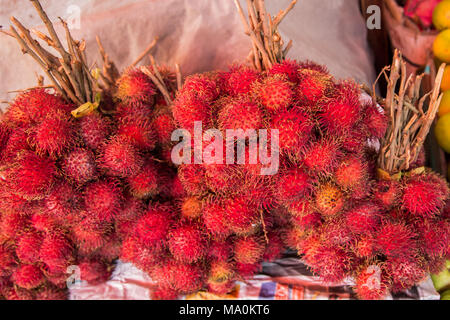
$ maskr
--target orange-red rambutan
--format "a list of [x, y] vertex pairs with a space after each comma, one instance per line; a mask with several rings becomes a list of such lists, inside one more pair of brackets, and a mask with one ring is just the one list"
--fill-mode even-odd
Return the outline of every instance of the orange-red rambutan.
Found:
[[206, 255], [208, 247], [208, 243], [206, 235], [203, 231], [201, 226], [197, 223], [187, 222], [178, 225], [169, 232], [168, 239], [168, 244], [169, 250], [175, 259], [182, 262], [189, 263], [195, 262], [201, 259]]
[[426, 278], [428, 273], [426, 269], [422, 267], [421, 263], [417, 259], [401, 257], [392, 257], [387, 260], [385, 266], [387, 273], [391, 276], [392, 280], [392, 289], [394, 292], [398, 292], [402, 290], [411, 288], [414, 285], [421, 282]]
[[105, 282], [110, 278], [111, 272], [106, 264], [99, 260], [97, 256], [92, 258], [88, 259], [87, 258], [82, 260], [78, 263], [78, 267], [80, 268], [80, 272], [81, 280], [86, 281], [90, 284], [94, 285]]
[[246, 236], [238, 238], [234, 241], [234, 260], [239, 263], [246, 264], [254, 264], [258, 262], [262, 259], [265, 249], [264, 240], [257, 236]]
[[252, 231], [257, 226], [259, 217], [258, 213], [256, 209], [246, 197], [242, 196], [237, 196], [232, 198], [226, 199], [224, 202], [224, 206], [226, 214], [226, 220], [230, 229], [234, 232], [238, 234], [246, 234]]
[[368, 300], [380, 300], [384, 298], [389, 294], [389, 282], [386, 278], [384, 273], [382, 267], [375, 265], [371, 265], [364, 268], [359, 271], [356, 277], [356, 283], [355, 290], [357, 295], [359, 299]]
[[155, 163], [151, 161], [147, 161], [141, 169], [141, 170], [127, 178], [127, 183], [131, 194], [136, 197], [141, 199], [145, 199], [151, 197], [159, 193], [158, 186], [158, 168]]
[[325, 216], [331, 216], [335, 215], [340, 212], [344, 207], [346, 202], [345, 197], [342, 191], [336, 186], [332, 184], [326, 184], [319, 187], [316, 194], [315, 203], [318, 210]]
[[129, 141], [138, 148], [143, 149], [150, 150], [154, 149], [156, 145], [157, 139], [156, 133], [151, 121], [147, 117], [130, 116], [123, 119], [119, 124], [117, 130], [117, 134], [122, 137]]
[[294, 97], [294, 92], [292, 88], [292, 83], [288, 82], [286, 77], [281, 75], [275, 75], [266, 78], [259, 84], [254, 87], [255, 94], [259, 99], [261, 103], [264, 107], [271, 112], [276, 112], [285, 109], [292, 104]]
[[178, 167], [178, 176], [181, 183], [188, 194], [195, 195], [200, 195], [206, 192], [207, 188], [205, 184], [205, 167], [200, 165], [194, 164], [183, 164]]
[[379, 225], [381, 215], [381, 211], [379, 206], [371, 203], [363, 203], [356, 206], [349, 210], [345, 214], [345, 218], [347, 227], [355, 234], [366, 234], [375, 231]]
[[399, 222], [392, 222], [386, 221], [377, 232], [376, 241], [376, 249], [387, 256], [392, 257], [408, 257], [413, 255], [417, 249], [417, 245], [414, 239], [416, 235], [409, 226], [403, 223]]
[[172, 223], [172, 218], [171, 213], [162, 208], [158, 206], [151, 206], [147, 212], [144, 216], [140, 218], [136, 224], [134, 233], [138, 238], [141, 241], [147, 246], [153, 247], [156, 250], [158, 250], [165, 244], [167, 235], [170, 227]]
[[293, 60], [286, 59], [280, 63], [275, 63], [269, 71], [269, 75], [274, 75], [279, 74], [287, 76], [287, 79], [291, 82], [297, 84], [300, 82], [300, 75], [299, 70], [301, 66], [300, 65], [297, 61]]
[[242, 100], [233, 100], [224, 103], [224, 105], [218, 113], [218, 122], [219, 128], [224, 132], [228, 129], [232, 129], [236, 130], [240, 129], [245, 130], [251, 129], [258, 130], [263, 128], [264, 115], [262, 111], [258, 105], [250, 101]]
[[14, 272], [12, 276], [14, 283], [20, 287], [30, 290], [39, 286], [44, 282], [44, 276], [42, 272], [38, 266], [30, 264], [23, 264], [18, 267]]
[[214, 80], [211, 79], [208, 75], [202, 74], [196, 74], [190, 76], [186, 78], [182, 88], [178, 94], [181, 95], [191, 95], [195, 96], [202, 101], [208, 102], [209, 103], [216, 99], [219, 93], [219, 91]]
[[257, 71], [252, 68], [245, 66], [241, 66], [237, 65], [231, 67], [229, 71], [219, 74], [219, 81], [221, 86], [221, 90], [226, 94], [233, 96], [243, 95], [248, 94], [251, 90], [253, 86], [259, 79], [260, 75]]
[[52, 233], [45, 236], [40, 249], [40, 260], [46, 264], [49, 270], [54, 272], [58, 271], [61, 272], [65, 272], [65, 268], [69, 266], [73, 262], [74, 258], [73, 248], [70, 242], [63, 234], [57, 233]]
[[145, 74], [141, 71], [137, 69], [128, 69], [119, 79], [117, 82], [117, 90], [115, 96], [119, 99], [125, 102], [134, 104], [139, 103], [152, 103], [154, 100], [154, 95], [156, 94], [156, 90], [155, 86], [150, 78]]
[[203, 128], [208, 128], [211, 123], [210, 104], [198, 98], [193, 95], [179, 95], [172, 106], [172, 112], [174, 119], [177, 123], [179, 128], [187, 130], [192, 133], [194, 128], [195, 122], [202, 122]]
[[311, 179], [300, 166], [296, 168], [291, 168], [279, 173], [277, 183], [274, 184], [275, 191], [278, 197], [278, 199], [284, 203], [288, 203], [302, 198], [306, 195], [311, 192], [312, 183]]
[[332, 139], [324, 139], [311, 143], [307, 148], [303, 156], [303, 162], [306, 167], [311, 170], [320, 175], [327, 175], [333, 173], [335, 169], [339, 164], [339, 160], [342, 154], [339, 143]]
[[36, 263], [39, 259], [39, 254], [41, 246], [43, 239], [43, 237], [37, 232], [30, 231], [30, 232], [24, 234], [18, 239], [16, 249], [16, 254], [19, 260], [23, 263]]
[[368, 171], [367, 166], [364, 161], [357, 157], [348, 157], [341, 162], [337, 168], [334, 176], [337, 183], [340, 186], [344, 189], [354, 189], [362, 185], [364, 185], [368, 178]]
[[331, 76], [320, 71], [309, 69], [302, 69], [299, 73], [299, 84], [297, 88], [297, 95], [299, 100], [303, 103], [313, 104], [313, 105], [317, 104], [319, 100], [323, 98], [325, 94], [327, 89], [333, 85], [332, 78]]

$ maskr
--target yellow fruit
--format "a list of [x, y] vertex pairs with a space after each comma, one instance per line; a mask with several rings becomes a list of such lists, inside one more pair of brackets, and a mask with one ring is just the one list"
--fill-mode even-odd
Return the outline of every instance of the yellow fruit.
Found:
[[441, 148], [448, 153], [450, 153], [450, 113], [444, 115], [437, 121], [435, 129], [435, 133], [436, 139]]
[[445, 91], [450, 90], [450, 65], [445, 67], [443, 77], [441, 84], [441, 91]]
[[439, 117], [440, 117], [450, 112], [450, 90], [448, 90], [443, 93], [443, 97], [440, 104], [438, 113]]
[[439, 33], [436, 38], [433, 44], [433, 50], [435, 57], [439, 59], [444, 62], [449, 63], [450, 61], [450, 28]]
[[441, 2], [435, 7], [435, 8], [433, 12], [432, 20], [435, 27], [439, 30], [450, 28], [450, 2], [449, 0], [445, 0]]

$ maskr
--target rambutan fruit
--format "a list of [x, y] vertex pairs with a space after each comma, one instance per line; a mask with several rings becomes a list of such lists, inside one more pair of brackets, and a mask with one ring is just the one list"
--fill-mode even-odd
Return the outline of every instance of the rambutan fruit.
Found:
[[156, 289], [151, 292], [151, 296], [152, 300], [177, 300], [178, 296], [178, 295], [177, 291], [170, 288], [162, 287], [157, 287]]
[[329, 72], [326, 66], [322, 65], [320, 65], [314, 62], [309, 60], [304, 60], [306, 61], [302, 61], [298, 62], [300, 70], [301, 69], [305, 69], [312, 70], [320, 72], [324, 74], [329, 74]]
[[44, 198], [49, 192], [54, 181], [54, 177], [56, 174], [56, 168], [55, 163], [51, 160], [46, 158], [42, 158], [30, 152], [21, 154], [16, 164], [8, 174], [7, 181], [11, 184], [11, 188], [19, 195], [28, 200], [35, 200]]
[[134, 221], [141, 217], [144, 213], [145, 208], [145, 204], [142, 200], [129, 196], [124, 199], [123, 204], [116, 217], [117, 220], [127, 220]]
[[323, 103], [322, 110], [319, 116], [322, 126], [332, 135], [345, 133], [351, 130], [351, 128], [361, 119], [361, 105], [359, 99], [359, 89], [355, 82], [346, 82], [337, 86], [337, 93], [335, 97], [328, 99]]
[[94, 150], [98, 149], [101, 145], [104, 142], [111, 132], [111, 122], [108, 118], [104, 117], [98, 112], [93, 112], [88, 115], [84, 117], [79, 120], [80, 134], [86, 146]]
[[443, 222], [438, 222], [424, 221], [419, 228], [416, 229], [420, 237], [419, 244], [423, 251], [430, 257], [445, 257], [447, 249], [450, 244], [450, 234], [448, 233], [450, 229], [447, 229]]
[[356, 277], [356, 284], [354, 288], [359, 299], [368, 300], [381, 300], [389, 294], [389, 284], [384, 275], [381, 267], [377, 265], [371, 265], [364, 268], [359, 271]]
[[64, 235], [57, 233], [52, 233], [45, 236], [40, 249], [40, 260], [46, 264], [51, 271], [60, 271], [65, 272], [65, 268], [72, 263], [74, 258], [73, 253], [73, 248], [70, 242]]
[[206, 255], [208, 248], [208, 243], [206, 235], [203, 232], [201, 225], [190, 222], [186, 222], [177, 226], [170, 231], [168, 237], [168, 244], [169, 250], [175, 259], [182, 262], [189, 263], [195, 262], [201, 259]]
[[285, 109], [292, 104], [294, 96], [294, 92], [292, 88], [292, 83], [288, 82], [286, 77], [281, 75], [274, 75], [266, 78], [259, 84], [254, 87], [255, 94], [259, 99], [262, 105], [266, 108], [271, 112], [276, 112]]
[[324, 175], [328, 175], [334, 172], [334, 171], [339, 164], [339, 160], [342, 155], [341, 149], [339, 143], [333, 139], [324, 139], [326, 138], [314, 142], [309, 145], [304, 153], [303, 158], [303, 162], [306, 167], [311, 170], [317, 174]]
[[287, 59], [279, 63], [275, 63], [269, 71], [270, 76], [271, 75], [275, 75], [279, 74], [281, 75], [285, 75], [290, 82], [297, 84], [300, 82], [300, 75], [299, 73], [300, 69], [300, 65], [297, 61], [288, 59]]
[[350, 131], [345, 134], [342, 134], [340, 138], [340, 144], [343, 149], [348, 152], [358, 155], [364, 153], [367, 148], [368, 144], [368, 137], [366, 133], [362, 129], [360, 126], [357, 125], [350, 130]]
[[232, 129], [236, 130], [240, 129], [245, 130], [252, 129], [257, 130], [262, 128], [263, 126], [264, 115], [262, 111], [259, 106], [252, 102], [245, 100], [234, 100], [225, 102], [218, 114], [218, 122], [219, 128], [224, 132], [228, 129]]
[[127, 178], [127, 183], [131, 194], [136, 197], [141, 199], [145, 199], [151, 197], [159, 193], [158, 186], [158, 169], [156, 165], [151, 161], [147, 161], [141, 169], [141, 170]]
[[208, 102], [201, 100], [193, 95], [179, 95], [172, 106], [172, 112], [174, 119], [181, 129], [185, 129], [192, 133], [194, 126], [195, 122], [202, 122], [203, 128], [208, 128], [211, 123], [211, 117], [210, 110], [211, 108]]
[[89, 259], [84, 259], [78, 263], [78, 267], [80, 268], [80, 272], [81, 280], [86, 281], [90, 284], [94, 285], [105, 282], [110, 278], [111, 272], [106, 264], [99, 260], [94, 257]]
[[287, 207], [287, 208], [289, 212], [292, 216], [297, 217], [303, 216], [313, 212], [313, 208], [312, 206], [311, 199], [307, 197], [303, 197], [290, 202], [290, 203]]
[[279, 173], [277, 183], [274, 184], [276, 194], [279, 200], [285, 203], [291, 202], [303, 197], [309, 193], [311, 189], [312, 183], [310, 178], [300, 166], [296, 168], [292, 168]]
[[361, 238], [357, 239], [355, 243], [354, 244], [354, 251], [356, 256], [362, 258], [369, 258], [373, 256], [375, 252], [375, 239], [370, 235], [366, 236], [361, 236]]
[[100, 221], [106, 221], [111, 222], [119, 212], [123, 198], [116, 182], [109, 180], [98, 180], [87, 185], [84, 191], [84, 200], [88, 214]]
[[80, 204], [79, 201], [80, 198], [78, 193], [68, 183], [64, 181], [58, 181], [48, 196], [44, 200], [44, 204], [46, 208], [48, 213], [52, 216], [59, 222], [63, 224], [67, 225], [73, 222], [72, 213], [78, 209]]
[[260, 78], [260, 74], [255, 70], [249, 67], [241, 65], [232, 66], [228, 72], [224, 72], [219, 75], [221, 87], [222, 91], [227, 94], [231, 96], [235, 96], [248, 94], [251, 90], [253, 86]]
[[154, 100], [154, 95], [157, 93], [156, 88], [151, 79], [145, 74], [141, 71], [137, 69], [127, 69], [117, 81], [117, 90], [115, 94], [115, 97], [127, 103], [137, 104], [138, 103], [152, 103]]
[[257, 236], [248, 236], [244, 237], [237, 238], [234, 242], [234, 260], [239, 263], [248, 264], [254, 264], [258, 262], [262, 259], [265, 249], [264, 240]]
[[28, 217], [24, 213], [20, 212], [16, 212], [12, 211], [13, 212], [7, 212], [3, 213], [0, 217], [0, 234], [4, 237], [11, 239], [15, 239], [15, 238], [20, 236], [27, 228], [29, 223]]
[[413, 175], [405, 181], [403, 188], [402, 203], [402, 207], [406, 210], [413, 216], [427, 218], [437, 215], [443, 209], [445, 202], [448, 198], [449, 192], [446, 182], [434, 174], [430, 173], [429, 174]]
[[325, 216], [331, 216], [335, 215], [340, 212], [344, 207], [346, 202], [344, 195], [340, 189], [336, 186], [328, 183], [323, 185], [319, 187], [316, 194], [315, 203], [318, 210]]
[[0, 161], [2, 158], [2, 154], [8, 142], [11, 131], [3, 122], [0, 122]]
[[235, 282], [233, 281], [221, 281], [210, 279], [207, 282], [207, 286], [208, 292], [221, 296], [230, 293], [235, 287]]
[[96, 252], [96, 255], [104, 262], [109, 265], [111, 265], [119, 258], [121, 251], [122, 243], [122, 239], [116, 234], [118, 233], [112, 233], [107, 236], [107, 240], [105, 244], [106, 245], [101, 246]]
[[299, 100], [304, 103], [316, 104], [325, 94], [326, 90], [333, 85], [332, 78], [331, 76], [322, 72], [316, 70], [308, 69], [303, 69], [299, 71], [299, 83], [297, 88], [297, 95]]
[[172, 221], [170, 214], [164, 210], [154, 207], [156, 208], [150, 208], [146, 214], [137, 221], [134, 234], [147, 246], [150, 246], [158, 249], [162, 247], [165, 243], [168, 232], [171, 225]]
[[411, 288], [414, 285], [419, 283], [424, 280], [427, 276], [427, 271], [420, 265], [419, 261], [415, 260], [411, 258], [399, 257], [392, 257], [387, 260], [385, 265], [387, 272], [392, 278], [392, 291], [397, 292], [402, 290]]
[[0, 276], [9, 276], [13, 271], [17, 265], [17, 263], [14, 254], [14, 250], [12, 246], [8, 245], [5, 243], [0, 243]]
[[283, 236], [283, 242], [285, 246], [294, 250], [299, 250], [299, 246], [302, 242], [306, 234], [304, 230], [293, 225], [286, 230]]
[[330, 247], [319, 245], [314, 250], [306, 252], [304, 258], [306, 264], [310, 266], [314, 273], [318, 274], [326, 283], [336, 283], [343, 280], [346, 276], [351, 264], [351, 258], [347, 252], [337, 247]]
[[318, 227], [322, 224], [321, 214], [317, 212], [313, 211], [309, 212], [306, 212], [305, 214], [294, 216], [292, 216], [292, 222], [296, 227], [301, 229], [303, 230], [307, 230], [312, 229]]
[[234, 286], [234, 282], [232, 279], [234, 278], [235, 274], [233, 266], [229, 263], [224, 261], [213, 261], [210, 266], [209, 276], [207, 282], [208, 291], [219, 295], [223, 295], [229, 292]]
[[302, 149], [310, 138], [313, 129], [313, 125], [309, 117], [304, 113], [298, 110], [292, 109], [293, 110], [281, 111], [273, 116], [270, 125], [270, 129], [278, 130], [279, 138], [279, 149], [281, 153], [292, 152], [297, 152]]
[[386, 209], [390, 209], [397, 205], [400, 197], [401, 197], [401, 187], [399, 182], [394, 180], [379, 180], [375, 184], [373, 197]]
[[107, 235], [111, 227], [107, 224], [96, 219], [92, 217], [86, 217], [80, 221], [72, 227], [72, 237], [73, 241], [78, 247], [80, 252], [84, 254], [89, 254], [93, 252], [101, 247], [106, 244], [107, 239]]
[[369, 203], [363, 203], [352, 208], [345, 213], [345, 219], [347, 227], [355, 234], [366, 234], [375, 231], [379, 225], [380, 221], [381, 213], [380, 207], [372, 203], [368, 202]]
[[376, 249], [387, 256], [392, 257], [407, 257], [412, 255], [417, 248], [414, 238], [416, 235], [409, 226], [403, 223], [399, 222], [392, 222], [386, 221], [377, 232], [376, 241]]
[[159, 112], [161, 113], [156, 113], [152, 122], [152, 127], [154, 128], [157, 139], [160, 144], [166, 145], [171, 143], [171, 137], [173, 132], [176, 128], [175, 125], [174, 120], [170, 112]]
[[120, 259], [123, 261], [132, 262], [139, 268], [144, 271], [148, 273], [152, 273], [160, 261], [161, 260], [160, 251], [156, 251], [152, 248], [145, 245], [138, 239], [134, 237], [129, 237], [123, 242], [120, 254]]
[[197, 291], [203, 287], [204, 281], [204, 270], [198, 265], [182, 263], [172, 259], [166, 261], [151, 273], [152, 278], [159, 282], [160, 286], [171, 288], [171, 289], [183, 294], [191, 293]]
[[261, 263], [249, 264], [240, 263], [236, 263], [236, 272], [238, 276], [244, 279], [249, 279], [251, 278], [262, 269], [262, 265]]
[[222, 164], [210, 164], [204, 165], [205, 171], [204, 182], [209, 189], [216, 194], [224, 195], [239, 192], [241, 186], [243, 182], [242, 176], [238, 166], [234, 165]]
[[193, 195], [199, 195], [203, 194], [207, 192], [207, 188], [205, 184], [205, 167], [200, 165], [194, 164], [183, 164], [178, 167], [178, 176], [184, 188], [188, 194]]
[[258, 223], [259, 216], [257, 211], [255, 207], [251, 205], [251, 201], [250, 203], [245, 196], [238, 196], [224, 200], [224, 205], [226, 220], [230, 229], [234, 232], [238, 234], [246, 234], [252, 231]]
[[265, 261], [273, 261], [277, 259], [281, 258], [285, 248], [281, 235], [277, 232], [269, 232], [267, 236], [268, 240], [263, 257], [264, 262]]
[[30, 130], [29, 137], [30, 144], [35, 148], [37, 153], [43, 155], [48, 154], [53, 157], [58, 157], [67, 151], [70, 147], [76, 143], [76, 132], [74, 124], [70, 117], [70, 114], [54, 113], [44, 118], [42, 121]]
[[202, 202], [199, 198], [195, 197], [188, 197], [184, 199], [181, 205], [181, 212], [182, 216], [187, 218], [190, 219], [195, 219], [201, 216], [202, 212], [202, 208], [203, 206]]
[[34, 265], [28, 264], [23, 264], [18, 267], [14, 272], [12, 276], [14, 283], [21, 287], [29, 290], [37, 287], [41, 285], [44, 281], [44, 276], [40, 268]]
[[207, 255], [209, 259], [214, 260], [227, 261], [231, 258], [233, 251], [233, 247], [230, 241], [220, 240], [214, 240], [216, 241], [211, 241], [210, 244]]
[[138, 148], [143, 149], [150, 150], [154, 149], [156, 145], [157, 139], [156, 133], [150, 120], [144, 117], [130, 116], [123, 119], [119, 124], [117, 130], [117, 134], [122, 137], [129, 141]]
[[9, 107], [5, 115], [5, 120], [12, 123], [16, 126], [25, 128], [42, 121], [46, 117], [51, 114], [58, 112], [69, 114], [72, 107], [59, 96], [48, 93], [43, 89], [33, 89], [18, 95], [13, 103]]
[[331, 246], [346, 247], [352, 240], [352, 235], [350, 230], [345, 223], [344, 219], [337, 217], [333, 218], [335, 219], [330, 219], [321, 225], [318, 231], [321, 238], [321, 243], [327, 246]]
[[29, 290], [17, 287], [13, 288], [11, 288], [7, 294], [5, 296], [7, 300], [34, 300], [35, 298], [33, 292]]
[[77, 148], [66, 155], [63, 160], [62, 164], [62, 168], [64, 172], [68, 179], [75, 182], [80, 185], [92, 180], [97, 177], [97, 173], [95, 159], [94, 154], [90, 150], [82, 148]]
[[19, 260], [23, 263], [36, 263], [39, 259], [39, 255], [42, 242], [43, 238], [39, 233], [30, 231], [30, 232], [24, 234], [18, 239], [16, 249], [16, 254]]
[[51, 301], [60, 300], [65, 300], [67, 299], [67, 295], [66, 291], [55, 286], [50, 285], [46, 285], [38, 290], [36, 293], [36, 300], [47, 300]]
[[37, 230], [43, 232], [49, 232], [55, 229], [59, 226], [59, 224], [54, 217], [50, 214], [46, 212], [35, 212], [31, 217], [30, 221], [33, 227]]
[[186, 78], [182, 88], [178, 94], [181, 95], [193, 95], [197, 97], [197, 98], [201, 100], [209, 103], [216, 99], [219, 93], [219, 91], [214, 80], [210, 79], [209, 75], [203, 74], [194, 74]]
[[30, 151], [31, 148], [27, 141], [28, 139], [28, 135], [24, 129], [17, 128], [10, 133], [8, 141], [4, 147], [1, 155], [1, 159], [3, 163], [12, 163], [16, 160], [17, 156], [23, 153], [23, 151]]
[[389, 124], [389, 118], [385, 115], [383, 111], [378, 108], [377, 105], [372, 102], [364, 105], [364, 112], [363, 123], [368, 132], [370, 136], [380, 139], [384, 137]]
[[144, 162], [144, 161], [137, 148], [131, 144], [128, 140], [120, 136], [114, 136], [107, 142], [103, 146], [98, 160], [100, 168], [104, 170], [107, 174], [120, 177], [128, 177], [140, 170]]
[[339, 164], [334, 174], [335, 179], [338, 185], [347, 190], [350, 189], [354, 189], [364, 184], [368, 178], [368, 170], [365, 164], [360, 158], [356, 157], [348, 157], [343, 161]]

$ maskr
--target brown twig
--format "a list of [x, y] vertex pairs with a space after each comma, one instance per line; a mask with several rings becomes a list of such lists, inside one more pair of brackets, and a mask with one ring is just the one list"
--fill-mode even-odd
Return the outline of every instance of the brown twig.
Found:
[[159, 38], [160, 37], [155, 37], [154, 39], [149, 45], [136, 59], [130, 66], [130, 67], [134, 67], [146, 56], [150, 53], [150, 52], [155, 46], [156, 45]]
[[172, 104], [172, 99], [169, 93], [169, 91], [165, 83], [163, 78], [160, 73], [158, 69], [158, 67], [153, 56], [149, 55], [152, 70], [145, 66], [140, 68], [140, 70], [151, 78], [151, 79], [160, 91], [168, 105]]

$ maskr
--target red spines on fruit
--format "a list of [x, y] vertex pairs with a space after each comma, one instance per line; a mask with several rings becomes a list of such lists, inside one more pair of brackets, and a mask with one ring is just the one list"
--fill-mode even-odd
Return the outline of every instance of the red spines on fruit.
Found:
[[259, 216], [257, 211], [255, 207], [243, 196], [237, 196], [237, 197], [226, 199], [224, 202], [224, 206], [226, 213], [226, 220], [228, 224], [230, 229], [234, 232], [240, 234], [245, 234], [253, 230], [258, 221]]
[[135, 228], [135, 234], [145, 245], [153, 247], [156, 249], [160, 248], [165, 244], [167, 235], [170, 227], [172, 223], [172, 217], [171, 213], [156, 206], [150, 208], [146, 214], [137, 221]]
[[200, 225], [196, 223], [189, 222], [187, 223], [183, 223], [177, 226], [169, 232], [168, 239], [168, 247], [174, 258], [182, 262], [189, 263], [195, 262], [203, 258], [207, 254], [208, 244], [207, 239]]
[[414, 238], [416, 235], [409, 226], [403, 223], [397, 222], [385, 222], [377, 232], [376, 242], [376, 246], [379, 251], [388, 256], [395, 257], [405, 257], [410, 256], [414, 253], [417, 248]]
[[80, 272], [81, 280], [89, 282], [89, 284], [95, 285], [106, 281], [110, 278], [111, 273], [107, 265], [95, 258], [89, 259], [83, 259], [78, 265], [79, 269], [80, 267]]
[[96, 112], [93, 112], [88, 115], [82, 118], [79, 123], [80, 127], [80, 134], [86, 146], [94, 150], [100, 147], [100, 146], [106, 139], [109, 135], [111, 131], [111, 121], [107, 118]]
[[291, 82], [297, 84], [300, 82], [300, 77], [299, 73], [301, 65], [296, 61], [288, 59], [287, 59], [279, 63], [275, 63], [269, 71], [269, 75], [274, 75], [279, 74], [287, 76], [287, 79]]
[[0, 243], [0, 276], [9, 276], [15, 268], [17, 264], [12, 246], [8, 245], [5, 243]]
[[14, 272], [12, 276], [14, 283], [21, 287], [29, 290], [37, 287], [41, 285], [44, 281], [44, 276], [41, 270], [37, 266], [29, 264], [23, 264], [17, 268]]
[[203, 129], [209, 127], [211, 123], [211, 115], [210, 110], [211, 108], [209, 103], [199, 99], [193, 95], [179, 95], [172, 106], [172, 113], [175, 121], [176, 121], [180, 128], [188, 130], [189, 132], [193, 132], [195, 122], [202, 122]]
[[96, 166], [94, 155], [89, 149], [79, 148], [74, 150], [67, 154], [63, 160], [62, 164], [62, 168], [64, 172], [68, 179], [77, 183], [78, 184], [83, 184], [94, 179], [97, 175], [97, 171]]
[[122, 137], [123, 137], [137, 147], [141, 149], [151, 150], [154, 149], [157, 141], [157, 138], [155, 130], [150, 120], [145, 117], [130, 116], [123, 119], [119, 124], [117, 130], [117, 134]]
[[19, 260], [23, 263], [36, 263], [39, 259], [39, 254], [43, 238], [39, 233], [35, 232], [28, 232], [23, 235], [18, 239], [16, 249], [16, 254]]
[[239, 263], [246, 264], [254, 264], [260, 261], [265, 251], [265, 247], [264, 243], [262, 239], [256, 236], [250, 236], [246, 237], [237, 238], [234, 242], [234, 260]]
[[150, 78], [145, 74], [141, 71], [137, 69], [129, 69], [121, 76], [117, 82], [117, 86], [116, 97], [121, 100], [128, 103], [149, 103], [153, 102], [156, 91], [155, 86]]
[[364, 204], [358, 205], [346, 212], [345, 216], [346, 224], [350, 230], [354, 233], [359, 234], [366, 234], [375, 231], [379, 225], [380, 222], [381, 212], [380, 208], [378, 206], [371, 203], [362, 203]]
[[230, 70], [219, 75], [221, 87], [222, 91], [227, 94], [233, 96], [243, 95], [248, 94], [251, 90], [253, 86], [260, 78], [260, 74], [255, 70], [249, 67], [236, 65], [230, 68]]
[[261, 129], [263, 126], [264, 115], [262, 111], [259, 106], [252, 102], [244, 100], [234, 100], [225, 102], [218, 114], [218, 120], [219, 128], [224, 132], [228, 129], [232, 129], [236, 130], [240, 129], [245, 130], [251, 130], [249, 129], [257, 130]]
[[70, 242], [64, 235], [56, 233], [52, 233], [45, 236], [41, 246], [40, 253], [40, 260], [46, 264], [51, 271], [56, 271], [65, 272], [65, 268], [70, 265], [73, 261], [73, 248]]
[[306, 69], [302, 69], [299, 73], [299, 84], [297, 88], [297, 94], [298, 98], [301, 102], [316, 105], [319, 100], [323, 98], [328, 88], [333, 85], [331, 76], [316, 70]]
[[152, 161], [148, 161], [136, 174], [131, 176], [127, 178], [127, 183], [131, 194], [136, 197], [142, 199], [148, 198], [158, 194], [158, 169], [156, 165]]
[[203, 166], [195, 164], [181, 164], [178, 169], [178, 176], [184, 188], [188, 194], [196, 195], [200, 195], [206, 192], [207, 190], [205, 183], [205, 169]]
[[323, 175], [331, 174], [340, 162], [338, 162], [342, 152], [341, 152], [339, 143], [332, 139], [324, 139], [314, 142], [308, 147], [303, 156], [303, 162], [308, 169], [313, 170], [316, 174]]
[[355, 290], [359, 298], [365, 300], [381, 300], [386, 297], [389, 293], [389, 282], [387, 280], [381, 267], [377, 265], [371, 265], [364, 268], [359, 271], [356, 277], [356, 283]]
[[120, 210], [122, 199], [122, 195], [116, 183], [111, 180], [98, 180], [87, 185], [84, 194], [84, 200], [88, 214], [100, 221], [106, 221], [111, 222]]
[[255, 93], [259, 99], [262, 105], [271, 112], [276, 112], [285, 109], [292, 104], [294, 97], [294, 92], [292, 89], [292, 84], [287, 81], [286, 77], [278, 75], [273, 75], [275, 76], [268, 77], [255, 87]]
[[378, 108], [376, 104], [370, 103], [365, 106], [364, 111], [363, 123], [368, 132], [370, 136], [380, 139], [384, 137], [389, 124], [389, 118], [385, 115], [383, 111]]
[[334, 175], [336, 181], [338, 185], [345, 189], [355, 189], [361, 186], [365, 186], [366, 182], [368, 178], [368, 171], [367, 166], [364, 161], [357, 157], [349, 157], [340, 163], [336, 170]]
[[186, 78], [185, 82], [182, 88], [179, 92], [180, 95], [193, 95], [202, 101], [211, 102], [218, 96], [218, 89], [216, 85], [215, 81], [206, 75], [202, 74], [196, 74], [190, 76]]
[[280, 201], [287, 203], [294, 201], [306, 195], [311, 191], [312, 181], [302, 168], [298, 167], [299, 168], [292, 168], [279, 173], [277, 183], [274, 184], [275, 191]]
[[385, 267], [388, 273], [392, 279], [392, 289], [394, 292], [398, 292], [402, 290], [411, 288], [414, 285], [420, 282], [425, 279], [427, 275], [427, 271], [421, 266], [420, 262], [416, 260], [411, 258], [399, 257], [395, 257], [387, 259]]

